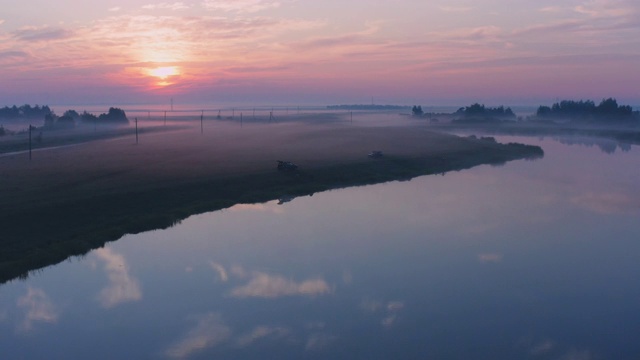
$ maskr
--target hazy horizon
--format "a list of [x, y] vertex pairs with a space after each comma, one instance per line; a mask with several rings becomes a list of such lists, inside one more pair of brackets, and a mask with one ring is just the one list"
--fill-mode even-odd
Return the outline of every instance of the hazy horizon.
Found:
[[182, 103], [235, 103], [324, 105], [350, 103], [402, 104], [458, 106], [474, 103], [538, 106], [560, 99], [599, 99], [613, 97], [623, 104], [640, 105], [638, 64], [640, 60], [640, 3], [630, 0], [572, 0], [527, 2], [497, 1], [380, 1], [372, 3], [361, 0], [345, 3], [331, 0], [318, 3], [293, 0], [208, 0], [165, 2], [148, 0], [85, 2], [70, 0], [54, 3], [43, 0], [33, 0], [17, 3], [0, 0], [5, 5], [0, 20], [0, 77], [5, 85], [0, 91], [0, 99], [7, 104], [107, 104], [140, 103], [165, 104], [171, 97]]

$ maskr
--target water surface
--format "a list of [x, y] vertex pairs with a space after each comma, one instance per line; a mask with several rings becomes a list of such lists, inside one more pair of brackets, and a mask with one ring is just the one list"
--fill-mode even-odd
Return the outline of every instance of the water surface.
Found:
[[579, 145], [580, 141], [498, 137], [543, 146], [544, 160], [511, 162], [502, 167], [482, 166], [468, 170], [372, 186], [331, 191], [287, 202], [241, 205], [222, 211], [193, 216], [170, 229], [127, 236], [87, 255], [41, 271], [25, 281], [0, 286], [0, 347], [3, 357], [21, 359], [81, 358], [102, 359], [224, 358], [245, 359], [283, 358], [382, 359], [640, 359], [640, 284], [640, 242], [639, 148], [631, 146], [603, 153], [597, 146]]

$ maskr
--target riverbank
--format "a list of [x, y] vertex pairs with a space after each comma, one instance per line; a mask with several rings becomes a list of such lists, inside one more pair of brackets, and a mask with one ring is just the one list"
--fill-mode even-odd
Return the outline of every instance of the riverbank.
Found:
[[[3, 174], [0, 183], [2, 237], [0, 241], [0, 283], [28, 274], [32, 270], [62, 261], [70, 256], [83, 254], [127, 234], [168, 227], [193, 214], [223, 209], [238, 203], [252, 203], [306, 195], [337, 188], [408, 179], [419, 176], [469, 168], [481, 164], [496, 164], [518, 159], [542, 156], [542, 149], [532, 146], [499, 144], [485, 140], [465, 138], [433, 132], [423, 127], [378, 127], [374, 128], [340, 125], [275, 124], [240, 127], [235, 124], [219, 122], [207, 128], [144, 134], [138, 142], [131, 136], [38, 152], [30, 162], [24, 154], [0, 158]], [[293, 161], [301, 167], [298, 171], [281, 173], [276, 170], [276, 160]], [[366, 157], [371, 150], [382, 150], [385, 155], [381, 160]]]
[[544, 123], [523, 122], [501, 123], [495, 123], [491, 124], [483, 123], [448, 123], [434, 123], [429, 125], [431, 129], [435, 131], [452, 132], [460, 132], [471, 131], [491, 135], [535, 136], [583, 136], [607, 139], [618, 142], [628, 144], [640, 145], [640, 129], [637, 127], [615, 127], [600, 125], [591, 125]]

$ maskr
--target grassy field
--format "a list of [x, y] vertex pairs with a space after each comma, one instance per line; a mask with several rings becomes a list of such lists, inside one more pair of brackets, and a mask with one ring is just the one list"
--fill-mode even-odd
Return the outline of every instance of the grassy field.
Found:
[[[209, 122], [201, 131], [200, 125], [170, 132], [142, 132], [138, 144], [132, 135], [37, 152], [29, 162], [27, 154], [0, 157], [0, 197], [4, 203], [0, 213], [0, 283], [25, 276], [31, 271], [62, 261], [70, 256], [83, 254], [127, 234], [168, 227], [193, 214], [222, 209], [241, 203], [263, 202], [285, 197], [307, 195], [336, 188], [371, 184], [463, 169], [486, 163], [494, 164], [522, 158], [543, 156], [539, 147], [512, 144], [506, 145], [433, 132], [421, 126], [356, 126], [338, 123], [309, 124], [305, 123], [253, 124], [241, 128], [236, 122]], [[276, 170], [276, 160], [292, 161], [300, 166], [299, 171], [282, 173]], [[371, 150], [381, 150], [386, 154], [381, 160], [366, 157]]]

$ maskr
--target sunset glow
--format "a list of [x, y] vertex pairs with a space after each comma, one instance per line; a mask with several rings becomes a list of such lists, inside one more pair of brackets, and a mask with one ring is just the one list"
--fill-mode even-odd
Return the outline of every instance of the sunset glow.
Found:
[[170, 77], [170, 76], [174, 76], [179, 74], [178, 68], [174, 66], [169, 66], [171, 67], [160, 67], [149, 70], [150, 75], [161, 79], [164, 80]]
[[[215, 98], [224, 101], [265, 101], [279, 103], [311, 103], [362, 102], [373, 97], [387, 103], [438, 103], [459, 104], [482, 101], [537, 104], [559, 98], [591, 98], [616, 97], [626, 103], [640, 103], [638, 64], [640, 60], [640, 3], [633, 0], [572, 0], [528, 2], [496, 1], [395, 1], [309, 2], [297, 0], [219, 0], [168, 2], [133, 0], [125, 6], [85, 6], [77, 0], [36, 13], [28, 9], [44, 0], [34, 0], [14, 5], [0, 16], [0, 80], [11, 85], [0, 88], [0, 96], [8, 103], [35, 102], [94, 102], [115, 95], [114, 101], [165, 102], [168, 94], [194, 102]], [[129, 69], [140, 69], [140, 79], [132, 78]]]

